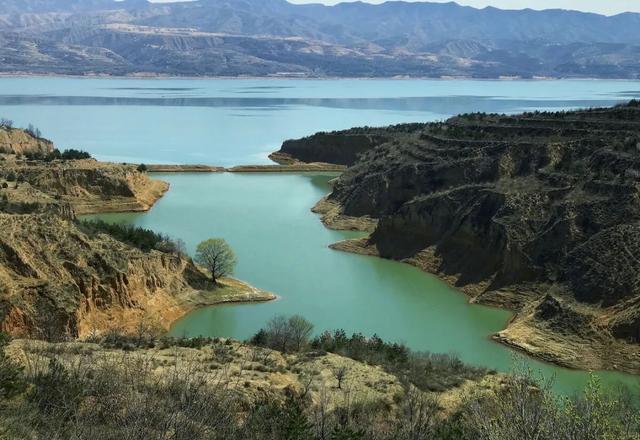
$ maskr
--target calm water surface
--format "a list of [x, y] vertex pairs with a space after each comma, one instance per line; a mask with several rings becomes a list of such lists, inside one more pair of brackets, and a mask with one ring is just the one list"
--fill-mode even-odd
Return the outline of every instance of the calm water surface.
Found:
[[[0, 116], [13, 118], [19, 126], [34, 123], [60, 147], [82, 147], [101, 159], [137, 162], [235, 164], [267, 162], [266, 154], [278, 148], [284, 139], [359, 125], [373, 125], [442, 119], [456, 113], [472, 111], [515, 112], [536, 108], [553, 109], [607, 105], [640, 95], [639, 82], [611, 81], [549, 81], [545, 82], [344, 80], [338, 81], [276, 80], [113, 80], [44, 78], [0, 78]], [[467, 298], [437, 279], [409, 266], [383, 260], [331, 251], [328, 244], [357, 235], [327, 230], [308, 209], [328, 191], [329, 175], [176, 174], [157, 176], [171, 182], [172, 190], [147, 214], [109, 214], [105, 219], [136, 224], [184, 239], [192, 252], [198, 242], [208, 237], [225, 237], [238, 253], [237, 277], [280, 295], [281, 300], [267, 304], [214, 307], [196, 311], [175, 324], [171, 334], [248, 337], [276, 314], [300, 313], [315, 323], [317, 330], [343, 328], [406, 343], [413, 349], [457, 353], [465, 361], [506, 371], [513, 365], [513, 352], [489, 339], [489, 335], [503, 328], [510, 316], [505, 311], [467, 304]], [[557, 376], [558, 389], [569, 392], [583, 386], [588, 375], [531, 361], [537, 369]], [[634, 377], [604, 372], [606, 381], [636, 382]]]
[[267, 153], [278, 149], [284, 139], [303, 136], [318, 131], [340, 129], [363, 125], [375, 125], [443, 119], [454, 114], [475, 111], [498, 112], [516, 112], [536, 108], [557, 109], [611, 104], [640, 95], [640, 83], [630, 81], [448, 81], [426, 80], [168, 80], [36, 78], [0, 78], [0, 116], [10, 117], [19, 125], [35, 124], [61, 148], [80, 147], [88, 150], [100, 159], [141, 163], [206, 163], [226, 166], [249, 163], [267, 163]]
[[[276, 314], [301, 314], [314, 323], [317, 331], [340, 328], [369, 335], [376, 333], [385, 339], [404, 342], [414, 349], [458, 354], [464, 361], [505, 371], [513, 366], [514, 352], [490, 340], [490, 334], [503, 329], [511, 315], [503, 310], [469, 304], [466, 297], [437, 278], [405, 264], [374, 258], [342, 253], [328, 249], [329, 244], [358, 234], [327, 230], [309, 209], [316, 201], [330, 190], [327, 175], [265, 174], [227, 174], [206, 175], [194, 174], [170, 174], [157, 176], [171, 183], [171, 190], [149, 213], [101, 215], [104, 220], [131, 223], [185, 239], [191, 253], [199, 241], [209, 237], [226, 237], [238, 256], [237, 277], [281, 296], [280, 300], [266, 304], [221, 306], [197, 310], [176, 323], [170, 333], [176, 336], [229, 336], [241, 339], [248, 338]], [[587, 378], [587, 373], [571, 371], [531, 361], [535, 368], [548, 376], [556, 374], [558, 390], [570, 392], [583, 386]], [[604, 372], [604, 379], [610, 382], [623, 381], [636, 384], [633, 377]]]

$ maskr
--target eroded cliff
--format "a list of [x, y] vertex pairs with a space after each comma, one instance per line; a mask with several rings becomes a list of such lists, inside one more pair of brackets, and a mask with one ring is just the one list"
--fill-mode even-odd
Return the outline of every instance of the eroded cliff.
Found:
[[0, 154], [16, 154], [18, 155], [38, 153], [48, 153], [53, 151], [54, 147], [52, 142], [46, 139], [35, 137], [26, 131], [18, 128], [0, 127]]
[[168, 189], [168, 183], [152, 179], [132, 166], [99, 162], [94, 160], [28, 160], [20, 156], [29, 153], [33, 156], [53, 151], [53, 145], [46, 144], [21, 130], [13, 129], [5, 155], [0, 153], [0, 329], [14, 336], [53, 339], [82, 336], [115, 328], [131, 330], [142, 324], [168, 329], [171, 323], [196, 307], [227, 302], [271, 300], [274, 296], [232, 279], [223, 280], [223, 286], [215, 288], [208, 283], [207, 276], [188, 257], [156, 250], [145, 252], [110, 236], [97, 233], [75, 221], [76, 215], [93, 213], [148, 210]]
[[185, 257], [157, 251], [144, 252], [114, 239], [110, 236], [86, 230], [80, 225], [56, 215], [20, 215], [0, 214], [0, 320], [1, 330], [15, 336], [54, 339], [65, 337], [79, 337], [111, 329], [133, 330], [142, 323], [167, 329], [171, 323], [195, 307], [231, 301], [271, 300], [274, 296], [232, 280], [225, 280], [222, 288], [213, 289], [204, 273]]
[[42, 211], [42, 205], [69, 205], [77, 215], [93, 213], [128, 211], [146, 211], [170, 188], [166, 182], [150, 179], [146, 174], [138, 172], [134, 166], [99, 162], [91, 159], [62, 161], [58, 160], [50, 162], [40, 161], [18, 160], [9, 156], [0, 165], [0, 185], [7, 182], [7, 188], [1, 190], [8, 204], [14, 205], [13, 211], [25, 212]]
[[[406, 261], [439, 275], [472, 296], [474, 301], [506, 307], [518, 312], [511, 325], [495, 337], [548, 360], [576, 367], [640, 371], [640, 261], [637, 257], [640, 240], [640, 103], [636, 101], [612, 108], [552, 113], [538, 112], [512, 116], [477, 114], [463, 115], [441, 123], [403, 125], [389, 128], [382, 137], [388, 140], [372, 145], [336, 183], [332, 194], [322, 205], [333, 205], [332, 216], [377, 218], [377, 227], [368, 239], [336, 244], [336, 248]], [[351, 148], [347, 140], [356, 132], [379, 134], [385, 130], [364, 128], [345, 131], [343, 141], [326, 146], [329, 152], [341, 145]], [[321, 147], [312, 141], [307, 151], [312, 152]]]

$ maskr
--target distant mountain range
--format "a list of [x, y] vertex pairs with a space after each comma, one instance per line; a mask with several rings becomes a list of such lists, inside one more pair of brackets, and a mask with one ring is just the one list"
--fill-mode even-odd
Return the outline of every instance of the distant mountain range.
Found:
[[594, 14], [560, 10], [502, 10], [494, 8], [476, 9], [452, 3], [422, 3], [388, 2], [377, 6], [359, 2], [325, 6], [317, 4], [295, 5], [283, 0], [201, 0], [179, 3], [150, 3], [145, 0], [0, 0], [0, 72], [133, 75], [140, 74], [235, 76], [242, 75], [376, 77], [404, 76], [437, 77], [457, 76], [491, 78], [504, 76], [549, 77], [640, 78], [640, 14], [628, 13], [610, 17]]

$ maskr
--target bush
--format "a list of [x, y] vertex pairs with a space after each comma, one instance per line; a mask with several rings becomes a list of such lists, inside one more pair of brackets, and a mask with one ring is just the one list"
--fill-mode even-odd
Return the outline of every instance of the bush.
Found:
[[140, 164], [137, 168], [137, 171], [143, 173], [148, 171], [148, 167], [144, 164]]
[[25, 157], [29, 160], [41, 160], [46, 162], [50, 162], [54, 160], [61, 160], [66, 161], [87, 159], [91, 159], [92, 157], [89, 153], [81, 150], [72, 149], [68, 149], [61, 152], [57, 149], [55, 149], [48, 153], [37, 152], [33, 153], [27, 153]]
[[255, 345], [267, 347], [283, 352], [298, 352], [308, 347], [309, 340], [314, 325], [297, 314], [287, 319], [286, 317], [279, 315], [270, 320], [265, 329], [261, 329], [250, 341]]
[[[583, 393], [573, 398], [560, 397], [552, 392], [552, 382], [536, 376], [528, 369], [520, 367], [500, 381], [500, 386], [479, 388], [477, 395], [461, 396], [464, 400], [457, 409], [441, 406], [434, 394], [421, 392], [415, 387], [406, 385], [403, 391], [394, 395], [392, 404], [386, 399], [362, 402], [347, 387], [329, 400], [323, 390], [316, 390], [315, 398], [308, 394], [313, 387], [298, 390], [294, 387], [278, 391], [278, 386], [262, 393], [243, 392], [252, 382], [229, 378], [226, 372], [212, 372], [200, 364], [212, 360], [209, 356], [198, 356], [178, 350], [171, 351], [172, 362], [158, 364], [157, 349], [144, 354], [108, 352], [101, 353], [91, 348], [83, 351], [74, 346], [50, 345], [43, 349], [26, 349], [24, 353], [29, 368], [21, 375], [28, 387], [27, 398], [17, 398], [0, 404], [0, 437], [102, 440], [147, 438], [185, 440], [278, 440], [282, 439], [299, 440], [427, 440], [636, 440], [640, 434], [640, 414], [637, 395], [631, 396], [623, 392], [605, 390], [594, 375]], [[217, 366], [222, 370], [227, 358], [223, 355], [234, 348], [207, 338], [179, 339], [165, 338], [154, 341], [156, 348], [179, 346], [199, 348], [212, 343]], [[344, 337], [344, 331], [331, 333], [332, 340], [343, 347], [363, 345], [363, 338]], [[139, 336], [115, 333], [100, 340], [134, 345]], [[364, 339], [373, 352], [384, 351], [386, 343], [377, 338]], [[6, 345], [7, 337], [0, 337], [0, 346]], [[359, 347], [358, 354], [366, 353]]]
[[13, 128], [13, 126], [14, 122], [12, 120], [4, 118], [0, 118], [0, 128], [9, 129]]
[[24, 392], [26, 388], [26, 383], [23, 377], [23, 368], [11, 360], [5, 353], [5, 348], [8, 344], [10, 340], [8, 336], [0, 332], [0, 402], [4, 400], [10, 399]]
[[300, 316], [295, 316], [288, 319], [282, 316], [277, 316], [270, 321], [265, 328], [260, 330], [250, 339], [250, 343], [284, 352], [297, 352], [310, 349], [322, 352], [330, 352], [369, 364], [382, 366], [386, 371], [397, 376], [402, 380], [422, 390], [443, 391], [459, 385], [468, 379], [474, 379], [487, 373], [487, 369], [474, 367], [464, 364], [456, 355], [413, 352], [402, 344], [386, 342], [376, 335], [369, 339], [360, 333], [355, 333], [349, 338], [342, 329], [331, 332], [326, 331], [309, 341], [313, 326]]
[[74, 160], [91, 159], [92, 157], [88, 152], [80, 150], [72, 149], [67, 149], [61, 153], [61, 159], [64, 160]]
[[174, 240], [165, 235], [157, 233], [151, 230], [131, 225], [113, 223], [109, 223], [102, 220], [82, 220], [78, 222], [79, 226], [89, 233], [104, 233], [110, 235], [118, 240], [140, 249], [146, 253], [154, 249], [166, 252], [171, 252], [180, 255], [184, 255], [185, 251], [185, 244], [180, 240]]
[[26, 133], [37, 139], [42, 139], [42, 134], [40, 130], [32, 124], [29, 124], [27, 128], [25, 130]]

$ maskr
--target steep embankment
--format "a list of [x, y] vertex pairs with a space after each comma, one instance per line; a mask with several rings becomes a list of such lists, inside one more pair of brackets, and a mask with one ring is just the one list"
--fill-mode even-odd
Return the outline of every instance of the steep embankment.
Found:
[[206, 276], [188, 258], [157, 251], [144, 252], [118, 241], [107, 235], [85, 231], [71, 221], [52, 215], [0, 215], [0, 319], [2, 331], [21, 337], [58, 338], [63, 336], [79, 337], [113, 328], [133, 331], [140, 323], [167, 329], [171, 323], [195, 307], [231, 301], [272, 300], [273, 295], [253, 289], [233, 280], [224, 281], [226, 288], [212, 289]]
[[22, 130], [13, 129], [7, 154], [0, 154], [0, 329], [14, 336], [47, 338], [76, 337], [115, 328], [132, 330], [142, 323], [167, 329], [172, 322], [196, 307], [233, 301], [260, 301], [274, 299], [273, 295], [232, 279], [224, 280], [224, 287], [213, 289], [207, 281], [207, 276], [186, 257], [158, 251], [144, 252], [109, 236], [85, 230], [73, 221], [77, 214], [122, 211], [147, 211], [169, 187], [167, 183], [151, 179], [133, 166], [103, 163], [92, 160], [24, 160], [19, 155], [53, 152], [53, 146], [34, 138]]
[[166, 182], [150, 179], [146, 174], [136, 171], [135, 166], [105, 163], [89, 159], [85, 160], [59, 161], [48, 162], [6, 159], [0, 169], [0, 180], [7, 181], [9, 188], [5, 190], [9, 203], [25, 205], [39, 200], [43, 204], [65, 204], [71, 206], [77, 215], [96, 213], [127, 211], [146, 211], [170, 188]]
[[[336, 244], [335, 248], [405, 261], [439, 275], [473, 297], [474, 301], [510, 308], [518, 313], [514, 319], [496, 338], [542, 358], [568, 366], [640, 372], [640, 259], [636, 258], [640, 250], [640, 103], [632, 101], [628, 106], [563, 113], [531, 113], [513, 116], [475, 114], [456, 117], [444, 123], [403, 125], [381, 129], [355, 129], [344, 132], [342, 141], [327, 145], [328, 152], [342, 145], [353, 153], [360, 152], [360, 146], [348, 143], [353, 136], [381, 136], [335, 184], [333, 193], [317, 208], [331, 214], [326, 222], [331, 226], [331, 218], [372, 218], [378, 221], [369, 239]], [[311, 138], [307, 156], [296, 152], [294, 157], [315, 160], [312, 152], [322, 147]], [[335, 160], [341, 164], [346, 153], [340, 153]], [[331, 139], [340, 138], [341, 133], [332, 133]]]
[[51, 141], [41, 138], [37, 138], [31, 135], [24, 130], [15, 128], [0, 127], [0, 154], [17, 154], [19, 155], [31, 153], [48, 153], [53, 151], [54, 147]]

